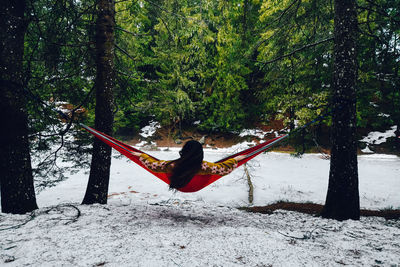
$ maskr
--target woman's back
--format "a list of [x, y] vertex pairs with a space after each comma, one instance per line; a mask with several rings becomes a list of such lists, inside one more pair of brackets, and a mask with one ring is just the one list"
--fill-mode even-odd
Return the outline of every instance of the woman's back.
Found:
[[233, 171], [233, 169], [237, 167], [238, 160], [244, 156], [240, 156], [218, 163], [214, 163], [203, 161], [203, 155], [204, 155], [202, 146], [198, 141], [191, 140], [186, 142], [179, 154], [180, 154], [180, 158], [172, 161], [157, 160], [144, 153], [137, 153], [141, 162], [149, 169], [154, 172], [165, 173], [170, 173], [169, 179], [170, 181], [170, 189], [178, 189], [187, 185], [196, 174], [213, 174], [222, 176], [228, 174]]
[[[202, 161], [201, 168], [196, 174], [217, 174], [222, 176], [228, 174], [233, 171], [233, 169], [237, 167], [237, 160], [233, 158], [219, 163], [214, 163], [206, 161]], [[165, 173], [172, 173], [174, 166], [174, 161], [156, 160], [148, 155], [143, 153], [140, 157], [140, 160], [146, 167], [154, 172]]]

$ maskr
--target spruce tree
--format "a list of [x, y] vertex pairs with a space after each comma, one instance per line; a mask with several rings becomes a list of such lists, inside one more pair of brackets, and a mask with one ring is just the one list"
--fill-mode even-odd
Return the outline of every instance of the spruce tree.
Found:
[[[115, 4], [113, 0], [99, 0], [97, 4], [96, 37], [96, 67], [97, 71], [95, 84], [96, 88], [95, 126], [96, 129], [109, 135], [112, 135], [113, 117], [113, 92], [115, 71], [114, 68], [114, 29], [115, 25], [114, 16], [115, 12], [114, 7]], [[91, 204], [95, 203], [106, 204], [109, 182], [111, 159], [111, 147], [99, 140], [95, 138], [93, 148], [90, 174], [87, 189], [82, 204]]]
[[24, 52], [24, 38], [28, 23], [25, 18], [26, 4], [24, 0], [13, 1], [7, 0], [0, 5], [0, 76], [0, 122], [2, 131], [0, 141], [0, 165], [1, 173], [0, 177], [1, 195], [1, 202], [2, 212], [21, 214], [31, 211], [37, 208], [35, 193], [34, 188], [29, 145], [28, 134], [28, 124], [24, 86], [23, 58]]
[[360, 215], [360, 210], [358, 184], [357, 153], [356, 128], [356, 96], [357, 62], [356, 46], [357, 38], [357, 21], [356, 4], [354, 0], [335, 0], [334, 57], [333, 90], [333, 97], [331, 139], [332, 144], [328, 191], [324, 208], [321, 215], [326, 218], [331, 218], [339, 220], [354, 219], [359, 219]]

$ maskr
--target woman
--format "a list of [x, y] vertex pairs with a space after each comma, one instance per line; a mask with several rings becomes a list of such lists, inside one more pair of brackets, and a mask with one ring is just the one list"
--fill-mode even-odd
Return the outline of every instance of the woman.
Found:
[[217, 174], [222, 176], [228, 174], [236, 168], [239, 161], [246, 157], [242, 155], [238, 156], [219, 163], [213, 163], [202, 160], [204, 155], [202, 146], [198, 141], [191, 140], [186, 142], [179, 154], [180, 154], [180, 158], [172, 161], [156, 160], [150, 156], [144, 153], [132, 152], [133, 155], [140, 157], [140, 160], [146, 167], [152, 171], [157, 172], [171, 173], [170, 180], [170, 189], [178, 189], [187, 185], [196, 174]]

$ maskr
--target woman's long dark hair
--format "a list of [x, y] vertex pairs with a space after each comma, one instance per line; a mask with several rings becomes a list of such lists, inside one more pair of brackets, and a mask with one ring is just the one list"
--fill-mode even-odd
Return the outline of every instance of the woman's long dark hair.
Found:
[[190, 182], [193, 177], [201, 168], [204, 154], [203, 155], [203, 150], [202, 145], [198, 142], [193, 140], [189, 140], [191, 141], [186, 142], [181, 151], [179, 152], [181, 157], [178, 159], [172, 162], [174, 165], [170, 179], [170, 189], [177, 189], [181, 188], [185, 186]]

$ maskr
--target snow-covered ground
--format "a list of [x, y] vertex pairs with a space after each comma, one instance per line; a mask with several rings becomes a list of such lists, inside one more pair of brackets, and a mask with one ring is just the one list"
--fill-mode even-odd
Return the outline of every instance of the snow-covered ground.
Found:
[[[27, 222], [19, 227], [0, 231], [0, 265], [9, 266], [208, 266], [337, 266], [345, 265], [356, 266], [400, 266], [400, 222], [376, 218], [363, 218], [359, 221], [337, 222], [294, 212], [278, 211], [271, 215], [255, 214], [236, 209], [248, 205], [247, 186], [242, 167], [200, 192], [189, 194], [171, 192], [164, 183], [125, 158], [115, 154], [112, 164], [109, 203], [105, 205], [79, 206], [85, 192], [88, 174], [83, 171], [72, 175], [55, 187], [44, 190], [36, 198], [41, 209], [36, 212], [37, 216], [28, 222], [29, 215], [14, 215], [2, 214], [0, 218], [1, 229]], [[281, 200], [324, 203], [328, 185], [329, 162], [317, 154], [308, 154], [298, 159], [287, 154], [270, 152], [259, 156], [250, 162], [250, 170], [255, 188], [253, 205], [265, 205]], [[375, 209], [390, 208], [400, 208], [400, 157], [374, 154], [359, 157], [360, 199], [362, 207]], [[216, 161], [233, 151], [229, 149], [205, 149], [205, 160]], [[48, 207], [61, 203], [73, 203], [81, 210], [81, 216], [75, 221], [68, 220], [68, 216], [74, 215], [76, 210], [68, 206], [49, 211]], [[148, 152], [161, 159], [171, 159], [177, 157], [178, 148], [167, 151], [154, 151]]]
[[[395, 133], [397, 129], [397, 128], [396, 124], [389, 129], [384, 132], [375, 131], [370, 133], [362, 139], [358, 141], [365, 143], [366, 147], [362, 150], [362, 152], [367, 153], [373, 153], [373, 152], [370, 148], [371, 145], [378, 145], [386, 142], [388, 137], [395, 137], [396, 135]], [[381, 115], [386, 117], [386, 114]]]
[[[269, 152], [260, 155], [249, 162], [249, 168], [255, 189], [254, 196], [254, 205], [264, 205], [281, 200], [287, 201], [324, 203], [327, 191], [329, 168], [329, 160], [324, 160], [320, 154], [306, 154], [301, 158], [297, 158], [285, 153]], [[111, 169], [111, 176], [109, 192], [111, 201], [120, 198], [122, 194], [138, 197], [147, 198], [149, 202], [155, 202], [166, 201], [171, 198], [180, 200], [203, 201], [217, 205], [235, 207], [248, 205], [248, 189], [243, 167], [239, 168], [210, 186], [196, 193], [176, 193], [169, 191], [167, 185], [143, 169], [117, 153], [114, 153]], [[361, 207], [378, 209], [387, 208], [400, 208], [400, 158], [392, 155], [373, 154], [369, 155], [359, 156], [359, 171]], [[74, 175], [54, 188], [50, 188], [38, 194], [38, 205], [45, 206], [66, 202], [81, 202], [86, 189], [88, 174], [83, 171]], [[230, 149], [205, 149], [205, 160], [215, 161], [243, 148], [236, 146]], [[179, 148], [170, 148], [169, 151], [148, 151], [148, 153], [160, 159], [173, 159], [177, 157]], [[138, 193], [129, 193], [133, 191]]]
[[240, 137], [251, 136], [255, 136], [261, 139], [265, 139], [263, 138], [268, 134], [274, 133], [277, 138], [278, 134], [279, 136], [278, 131], [273, 130], [273, 129], [269, 131], [263, 131], [259, 129], [245, 129], [241, 131], [239, 135]]

